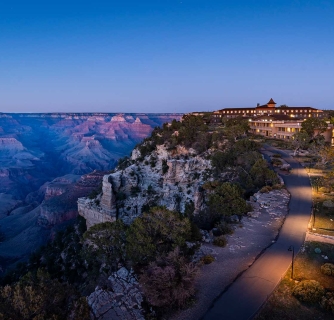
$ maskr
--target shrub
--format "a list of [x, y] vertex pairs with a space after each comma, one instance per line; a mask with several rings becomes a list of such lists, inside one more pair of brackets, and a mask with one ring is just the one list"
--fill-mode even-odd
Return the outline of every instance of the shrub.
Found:
[[195, 172], [193, 175], [194, 180], [196, 180], [200, 178], [200, 173], [199, 172]]
[[321, 266], [321, 272], [326, 275], [333, 276], [334, 276], [334, 264], [330, 263], [325, 263], [325, 264]]
[[139, 186], [132, 186], [131, 189], [131, 194], [132, 196], [136, 196], [141, 190]]
[[153, 168], [156, 166], [156, 158], [154, 158], [152, 157], [150, 161], [150, 165], [152, 169]]
[[214, 189], [214, 193], [209, 194], [207, 203], [210, 211], [215, 214], [222, 217], [228, 217], [232, 215], [236, 215], [240, 216], [248, 212], [248, 207], [246, 201], [242, 197], [242, 191], [238, 185], [231, 183], [225, 182], [218, 186]]
[[147, 264], [155, 259], [156, 256], [166, 254], [178, 246], [180, 247], [184, 247], [186, 242], [191, 236], [191, 228], [189, 218], [182, 218], [176, 213], [168, 210], [163, 207], [155, 207], [146, 212], [141, 217], [136, 218], [127, 231], [127, 246], [126, 251], [130, 260], [135, 263]]
[[282, 165], [282, 161], [280, 159], [274, 158], [271, 160], [271, 162], [273, 165], [274, 166], [278, 166]]
[[116, 199], [122, 201], [120, 200], [125, 200], [126, 198], [126, 194], [122, 192], [118, 192], [116, 195]]
[[149, 195], [151, 195], [156, 193], [152, 186], [153, 185], [149, 185], [147, 189], [148, 196]]
[[193, 215], [195, 208], [194, 202], [191, 200], [185, 203], [184, 216], [189, 217], [187, 218], [191, 218]]
[[194, 222], [191, 222], [191, 235], [190, 240], [193, 241], [201, 241], [202, 239], [202, 235], [199, 228], [198, 227]]
[[275, 153], [277, 154], [273, 154], [272, 157], [277, 158], [281, 158], [281, 154]]
[[215, 258], [211, 255], [206, 255], [204, 256], [199, 260], [205, 264], [210, 264], [215, 261]]
[[116, 269], [119, 261], [124, 260], [124, 245], [126, 238], [126, 227], [120, 219], [115, 222], [107, 222], [94, 225], [89, 230], [84, 233], [83, 238], [85, 242], [86, 250], [90, 255], [94, 259], [99, 261], [109, 267]]
[[325, 293], [325, 291], [323, 287], [318, 281], [312, 280], [304, 280], [299, 283], [294, 287], [293, 291], [293, 295], [299, 300], [303, 302], [314, 304], [319, 302], [322, 297]]
[[321, 298], [320, 305], [321, 307], [326, 310], [331, 311], [334, 315], [334, 293], [332, 292], [328, 292]]
[[168, 160], [164, 159], [162, 161], [162, 174], [166, 174], [168, 171], [169, 167], [167, 163], [167, 161]]
[[121, 170], [123, 170], [130, 165], [130, 161], [129, 157], [125, 156], [127, 157], [122, 158], [121, 157], [118, 161], [117, 167]]
[[274, 184], [272, 187], [273, 190], [280, 190], [284, 188], [284, 185], [278, 184]]
[[191, 296], [195, 294], [194, 280], [198, 272], [198, 268], [192, 263], [188, 263], [184, 257], [180, 253], [179, 249], [177, 247], [175, 250], [169, 253], [167, 257], [158, 259], [157, 261], [151, 263], [141, 276], [140, 275], [139, 281], [143, 289], [143, 291], [147, 300], [152, 306], [161, 307], [166, 307], [170, 308], [172, 306], [183, 307]]
[[55, 279], [51, 279], [49, 274], [42, 269], [38, 269], [36, 275], [29, 273], [22, 277], [19, 282], [4, 287], [0, 287], [0, 318], [3, 319], [67, 319], [79, 319], [86, 320], [90, 319], [90, 310], [86, 298], [80, 297], [73, 287], [66, 283], [62, 283]]
[[261, 188], [260, 192], [263, 193], [267, 193], [271, 191], [272, 191], [273, 188], [269, 186], [265, 186]]
[[256, 161], [249, 172], [252, 178], [255, 185], [255, 186], [260, 187], [264, 186], [269, 180], [271, 184], [275, 184], [279, 182], [279, 180], [275, 172], [269, 169], [266, 160], [262, 159]]
[[214, 236], [219, 236], [229, 234], [233, 234], [234, 230], [233, 229], [228, 223], [224, 222], [218, 222], [215, 227], [217, 229], [213, 229], [213, 232]]
[[205, 230], [211, 230], [218, 221], [219, 220], [219, 216], [211, 211], [209, 210], [202, 210], [197, 214], [192, 216], [192, 220], [198, 227], [199, 228]]
[[98, 196], [101, 191], [102, 190], [96, 189], [92, 191], [91, 192], [88, 196], [88, 198], [92, 200], [93, 199], [94, 199]]
[[225, 237], [226, 236], [220, 235], [222, 236], [216, 237], [215, 238], [213, 242], [214, 245], [221, 247], [225, 247], [227, 243], [227, 241]]

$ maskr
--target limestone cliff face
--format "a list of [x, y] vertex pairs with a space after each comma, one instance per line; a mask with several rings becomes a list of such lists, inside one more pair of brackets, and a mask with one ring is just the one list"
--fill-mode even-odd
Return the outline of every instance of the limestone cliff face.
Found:
[[185, 148], [180, 146], [173, 150], [167, 150], [164, 145], [160, 145], [152, 152], [144, 157], [142, 156], [137, 148], [133, 150], [131, 158], [128, 162], [128, 166], [123, 169], [119, 169], [112, 173], [103, 177], [103, 183], [102, 194], [96, 199], [79, 198], [78, 203], [78, 208], [79, 214], [86, 218], [88, 227], [98, 223], [109, 221], [113, 221], [119, 218], [128, 224], [141, 214], [143, 210], [149, 206], [165, 206], [170, 210], [184, 211], [187, 204], [193, 203], [196, 214], [203, 206], [203, 197], [201, 189], [203, 181], [207, 180], [206, 173], [211, 170], [211, 166], [210, 161], [206, 159], [207, 154], [196, 155], [194, 150]]

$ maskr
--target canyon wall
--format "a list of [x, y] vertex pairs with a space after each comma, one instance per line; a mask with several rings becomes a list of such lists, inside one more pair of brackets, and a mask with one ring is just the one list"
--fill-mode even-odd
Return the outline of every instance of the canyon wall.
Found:
[[[0, 113], [0, 234], [3, 240], [0, 244], [0, 272], [8, 265], [25, 257], [46, 241], [53, 232], [78, 215], [77, 199], [88, 195], [93, 191], [100, 188], [102, 176], [114, 168], [119, 158], [129, 155], [134, 146], [150, 135], [155, 126], [159, 126], [166, 122], [181, 118], [181, 114], [138, 114], [89, 113], [17, 114], [8, 114]], [[114, 212], [104, 207], [106, 214], [103, 221], [107, 220]], [[106, 204], [109, 200], [104, 197], [102, 203]]]

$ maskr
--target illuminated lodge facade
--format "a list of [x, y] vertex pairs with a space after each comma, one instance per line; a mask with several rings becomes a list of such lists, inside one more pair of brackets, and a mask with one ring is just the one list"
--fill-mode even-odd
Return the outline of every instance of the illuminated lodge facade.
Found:
[[256, 108], [227, 108], [223, 109], [213, 112], [213, 121], [217, 123], [221, 122], [221, 118], [246, 117], [254, 117], [266, 115], [277, 115], [279, 116], [284, 115], [289, 117], [293, 119], [305, 119], [310, 117], [314, 117], [323, 118], [323, 111], [321, 110], [310, 107], [292, 107], [284, 106], [276, 107], [276, 104], [272, 98], [268, 103], [264, 105], [257, 104]]
[[[292, 139], [293, 135], [301, 130], [301, 125], [303, 121], [310, 117], [323, 118], [324, 114], [322, 110], [309, 107], [290, 107], [284, 106], [276, 107], [276, 103], [272, 99], [265, 105], [258, 105], [254, 108], [226, 108], [213, 112], [213, 123], [221, 123], [222, 118], [227, 118], [244, 117], [249, 119], [250, 132], [256, 134], [268, 137], [283, 139]], [[333, 125], [329, 124], [327, 130], [322, 134], [327, 142], [331, 142], [334, 146], [334, 132]]]

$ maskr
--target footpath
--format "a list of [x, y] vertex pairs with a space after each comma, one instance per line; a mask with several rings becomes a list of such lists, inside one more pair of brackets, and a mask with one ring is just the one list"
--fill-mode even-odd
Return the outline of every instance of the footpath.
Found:
[[289, 206], [289, 212], [276, 242], [264, 251], [264, 253], [230, 286], [228, 290], [221, 295], [214, 303], [202, 319], [209, 320], [236, 320], [251, 319], [267, 299], [278, 284], [289, 267], [291, 263], [291, 254], [288, 250], [289, 246], [294, 246], [295, 254], [299, 251], [304, 242], [306, 232], [311, 213], [312, 201], [312, 192], [308, 176], [306, 170], [294, 159], [289, 155], [279, 150], [266, 146], [263, 153], [270, 152], [280, 153], [285, 161], [290, 164], [291, 169], [291, 173], [282, 177], [287, 188], [291, 196]]

